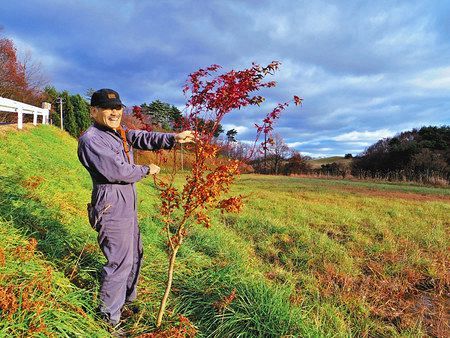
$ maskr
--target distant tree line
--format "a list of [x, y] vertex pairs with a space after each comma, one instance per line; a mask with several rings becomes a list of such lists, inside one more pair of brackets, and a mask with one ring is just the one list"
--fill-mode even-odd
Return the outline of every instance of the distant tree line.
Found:
[[140, 105], [142, 114], [147, 115], [149, 119], [150, 124], [163, 130], [173, 130], [177, 128], [181, 122], [182, 116], [182, 112], [175, 106], [165, 102], [158, 100], [153, 100], [150, 104], [144, 103]]
[[311, 172], [311, 166], [308, 161], [312, 158], [304, 156], [297, 151], [288, 147], [280, 134], [274, 134], [270, 141], [265, 149], [261, 146], [255, 148], [253, 144], [243, 143], [236, 140], [237, 131], [234, 128], [226, 132], [226, 138], [221, 155], [236, 159], [244, 162], [248, 165], [245, 170], [249, 171], [263, 174], [282, 175], [287, 175], [307, 173]]
[[[123, 121], [129, 128], [161, 131], [178, 131], [183, 129], [185, 125], [185, 119], [181, 111], [175, 106], [159, 100], [153, 100], [150, 104], [144, 103], [139, 106], [133, 106], [130, 113], [125, 115]], [[214, 127], [214, 122], [210, 120], [204, 120], [200, 118], [198, 125], [199, 129], [199, 132], [206, 132]], [[216, 128], [214, 135], [216, 138], [225, 131], [220, 123]]]
[[70, 134], [75, 137], [79, 137], [90, 125], [91, 121], [89, 109], [89, 102], [79, 94], [72, 95], [66, 90], [59, 92], [52, 86], [47, 86], [44, 90], [46, 100], [52, 103], [52, 107], [50, 117], [52, 124], [59, 127], [61, 122], [60, 115], [62, 107], [63, 121], [63, 128]]
[[381, 139], [369, 147], [361, 154], [352, 158], [351, 154], [346, 154], [345, 158], [352, 159], [352, 163], [335, 162], [324, 164], [319, 168], [313, 169], [311, 173], [322, 175], [346, 177], [351, 176], [361, 179], [379, 179], [391, 181], [412, 181], [437, 184], [447, 184], [450, 180], [450, 126], [425, 126], [421, 128], [403, 132], [393, 137]]
[[366, 149], [361, 155], [356, 157], [352, 163], [351, 174], [359, 178], [378, 178], [392, 180], [402, 180], [431, 182], [437, 178], [446, 180], [450, 180], [450, 126], [430, 126], [401, 133], [391, 138], [385, 138], [380, 140]]
[[275, 135], [265, 151], [258, 149], [249, 160], [250, 145], [244, 144], [235, 141], [236, 134], [227, 132], [228, 144], [223, 153], [227, 156], [246, 161], [256, 173], [281, 175], [304, 174], [333, 176], [345, 178], [350, 176], [362, 179], [379, 179], [397, 181], [415, 181], [424, 183], [447, 184], [450, 180], [450, 126], [429, 126], [400, 133], [394, 137], [381, 139], [369, 147], [361, 154], [354, 157], [350, 154], [345, 154], [346, 161], [339, 161], [323, 164], [318, 168], [313, 168], [310, 162], [311, 158], [307, 156], [303, 156], [297, 151], [289, 148], [284, 142], [281, 135]]
[[278, 175], [285, 175], [306, 174], [310, 173], [312, 169], [310, 163], [308, 162], [311, 158], [308, 156], [301, 155], [301, 153], [293, 149], [289, 149], [283, 156], [275, 153], [269, 153], [266, 157], [260, 156], [250, 162], [256, 173]]

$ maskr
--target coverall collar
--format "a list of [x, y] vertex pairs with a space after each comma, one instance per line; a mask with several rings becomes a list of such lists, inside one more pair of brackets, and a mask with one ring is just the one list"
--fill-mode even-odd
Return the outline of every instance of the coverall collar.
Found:
[[98, 129], [106, 132], [110, 132], [120, 137], [120, 134], [118, 130], [115, 130], [100, 124], [96, 122], [94, 122], [93, 125]]

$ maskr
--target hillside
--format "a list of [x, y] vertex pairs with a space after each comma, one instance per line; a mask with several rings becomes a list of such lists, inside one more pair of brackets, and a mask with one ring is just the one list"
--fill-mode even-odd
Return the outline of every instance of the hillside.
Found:
[[[243, 175], [233, 190], [247, 196], [246, 206], [240, 215], [214, 215], [212, 229], [195, 228], [180, 251], [165, 329], [182, 331], [185, 326], [195, 325], [199, 336], [279, 337], [284, 336], [334, 337], [363, 336], [448, 336], [446, 305], [450, 279], [448, 268], [450, 189], [403, 185], [251, 175]], [[104, 327], [96, 317], [98, 274], [104, 260], [96, 242], [96, 234], [87, 224], [85, 207], [90, 198], [91, 181], [87, 173], [77, 161], [75, 139], [51, 126], [28, 127], [22, 132], [0, 130], [0, 232], [2, 240], [0, 247], [0, 336], [72, 336], [109, 337]], [[144, 262], [138, 297], [143, 311], [128, 320], [126, 328], [132, 337], [152, 332], [165, 278], [166, 255], [164, 249], [164, 239], [156, 207], [157, 193], [150, 178], [138, 184], [140, 222], [144, 241]], [[193, 324], [186, 324], [185, 316]]]
[[309, 160], [308, 163], [312, 165], [312, 169], [320, 169], [322, 164], [323, 165], [330, 164], [336, 162], [334, 163], [349, 165], [352, 163], [352, 159], [345, 159], [344, 157], [338, 156], [332, 156], [334, 157], [321, 158]]

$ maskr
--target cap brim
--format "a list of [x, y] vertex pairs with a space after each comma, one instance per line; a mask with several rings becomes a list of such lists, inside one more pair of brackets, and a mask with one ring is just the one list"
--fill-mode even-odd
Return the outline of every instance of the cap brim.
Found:
[[114, 102], [115, 101], [110, 101], [106, 103], [99, 104], [98, 107], [103, 108], [114, 108], [120, 106], [123, 108], [123, 107], [127, 107], [120, 101]]

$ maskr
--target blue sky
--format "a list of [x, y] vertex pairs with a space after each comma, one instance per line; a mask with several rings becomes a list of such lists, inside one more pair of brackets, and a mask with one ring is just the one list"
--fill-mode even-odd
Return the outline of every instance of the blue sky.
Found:
[[237, 128], [239, 140], [252, 140], [255, 132], [253, 126], [275, 103], [284, 101], [295, 94], [305, 99], [303, 108], [289, 108], [274, 127], [290, 146], [308, 155], [323, 156], [357, 154], [380, 138], [392, 136], [401, 131], [421, 126], [450, 124], [450, 1], [263, 1], [259, 0], [237, 1], [182, 1], [72, 0], [4, 1], [0, 1], [0, 25], [4, 26], [3, 35], [13, 39], [21, 53], [31, 51], [34, 60], [40, 61], [51, 82], [57, 89], [84, 94], [88, 88], [114, 88], [120, 93], [125, 104], [133, 105], [158, 99], [182, 107], [185, 101], [181, 88], [188, 74], [196, 69], [215, 63], [222, 65], [225, 70], [248, 67], [252, 61], [262, 64], [277, 60], [283, 64], [274, 79], [279, 83], [277, 87], [267, 92], [267, 100], [260, 110], [235, 111], [224, 122], [225, 129]]

